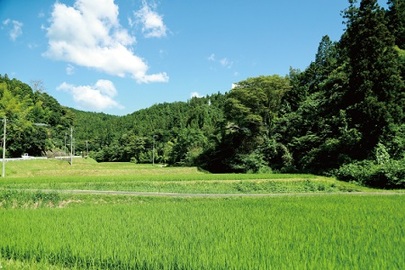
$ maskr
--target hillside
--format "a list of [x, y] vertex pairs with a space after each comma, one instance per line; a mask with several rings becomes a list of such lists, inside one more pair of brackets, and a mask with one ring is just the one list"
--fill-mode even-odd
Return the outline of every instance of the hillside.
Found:
[[261, 76], [240, 81], [226, 94], [214, 94], [201, 98], [193, 98], [186, 102], [162, 103], [121, 117], [104, 114], [79, 111], [61, 106], [54, 98], [15, 79], [10, 79], [5, 75], [0, 77], [0, 98], [1, 117], [6, 116], [9, 121], [7, 156], [18, 156], [25, 152], [35, 155], [65, 152], [70, 146], [70, 127], [73, 127], [73, 144], [76, 154], [89, 155], [98, 161], [129, 161], [139, 163], [163, 163], [171, 165], [195, 165], [212, 172], [305, 172], [333, 175], [349, 181], [357, 181], [366, 185], [394, 188], [405, 186], [405, 44], [404, 40], [405, 30], [405, 8], [402, 2], [389, 1], [389, 10], [380, 9], [376, 1], [362, 1], [359, 6], [353, 1], [343, 13], [346, 29], [340, 40], [334, 43], [326, 34], [321, 40], [313, 62], [303, 71], [291, 69], [288, 76], [272, 75]]

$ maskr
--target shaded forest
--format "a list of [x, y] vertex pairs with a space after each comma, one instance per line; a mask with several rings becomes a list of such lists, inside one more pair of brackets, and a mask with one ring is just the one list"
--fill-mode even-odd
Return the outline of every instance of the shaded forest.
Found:
[[175, 166], [198, 166], [210, 172], [300, 172], [333, 175], [340, 179], [377, 187], [405, 188], [405, 0], [389, 0], [387, 9], [380, 8], [376, 0], [364, 0], [360, 2], [349, 0], [349, 7], [341, 13], [347, 28], [339, 41], [332, 41], [326, 34], [321, 40], [313, 61], [302, 71], [291, 68], [287, 76], [271, 75], [248, 78], [238, 83], [224, 94], [219, 93], [200, 98], [195, 97], [185, 102], [163, 103], [121, 117], [98, 113], [84, 112], [61, 106], [55, 99], [42, 91], [5, 75], [0, 76], [0, 116], [8, 119], [7, 156], [18, 156], [25, 152], [31, 155], [58, 155], [67, 152], [70, 147], [70, 127], [74, 130], [73, 148], [76, 154], [88, 155], [99, 161], [130, 161], [136, 163], [160, 163]]

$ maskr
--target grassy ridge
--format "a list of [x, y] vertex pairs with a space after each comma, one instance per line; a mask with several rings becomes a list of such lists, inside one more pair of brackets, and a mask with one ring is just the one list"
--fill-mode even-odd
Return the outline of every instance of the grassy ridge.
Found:
[[25, 209], [0, 209], [0, 253], [4, 260], [34, 261], [43, 264], [94, 269], [280, 269], [404, 269], [403, 252], [405, 245], [405, 231], [403, 227], [405, 220], [405, 201], [402, 196], [342, 196], [332, 195], [320, 197], [237, 198], [231, 199], [124, 198], [118, 203], [113, 203], [118, 198], [109, 198], [109, 203], [93, 204], [79, 204], [66, 208], [41, 208], [34, 211]]
[[129, 163], [97, 163], [90, 159], [75, 159], [72, 167], [66, 161], [56, 160], [44, 160], [17, 162], [11, 162], [7, 164], [8, 172], [8, 177], [0, 182], [0, 189], [68, 189], [101, 190], [133, 191], [146, 192], [202, 193], [231, 193], [235, 194], [242, 193], [268, 193], [291, 192], [325, 192], [348, 191], [360, 191], [368, 189], [349, 183], [341, 182], [331, 178], [308, 175], [274, 174], [210, 174], [199, 171], [195, 168], [179, 168], [144, 165], [137, 165]]

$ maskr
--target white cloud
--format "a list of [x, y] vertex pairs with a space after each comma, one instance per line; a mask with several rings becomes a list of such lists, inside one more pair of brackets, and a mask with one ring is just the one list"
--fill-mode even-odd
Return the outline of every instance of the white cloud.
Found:
[[218, 60], [215, 54], [213, 53], [207, 58], [208, 60], [208, 61], [217, 63], [221, 65], [222, 67], [227, 68], [231, 68], [233, 64], [233, 61], [232, 61], [227, 58], [226, 57]]
[[215, 61], [216, 60], [215, 55], [213, 52], [208, 58], [209, 61]]
[[191, 98], [195, 97], [200, 98], [202, 98], [204, 96], [202, 95], [197, 92], [192, 92], [190, 95]]
[[127, 21], [128, 19], [128, 24], [131, 28], [132, 27], [135, 25], [135, 22], [133, 22], [132, 18], [128, 18]]
[[128, 34], [128, 31], [121, 26], [118, 20], [118, 7], [113, 0], [77, 0], [72, 7], [66, 5], [58, 2], [55, 3], [50, 21], [50, 26], [46, 28], [48, 40], [48, 49], [43, 55], [52, 59], [64, 61], [77, 65], [96, 69], [109, 74], [116, 76], [124, 77], [129, 74], [133, 78], [139, 83], [162, 82], [167, 82], [169, 78], [165, 72], [154, 74], [147, 74], [149, 67], [141, 57], [135, 55], [131, 47], [136, 42], [135, 37]]
[[113, 99], [117, 94], [117, 90], [112, 82], [108, 80], [98, 80], [95, 85], [89, 85], [77, 86], [64, 82], [56, 88], [57, 90], [64, 91], [72, 94], [74, 100], [82, 109], [101, 111], [106, 109], [115, 108], [122, 108], [124, 107]]
[[6, 26], [10, 26], [11, 28], [9, 32], [10, 39], [13, 41], [15, 41], [18, 37], [22, 35], [23, 31], [22, 32], [23, 23], [15, 20], [7, 19], [3, 21], [3, 25]]
[[69, 75], [73, 75], [75, 71], [75, 67], [73, 65], [69, 64], [68, 64], [66, 68], [66, 74]]
[[[142, 8], [134, 13], [136, 22], [142, 25], [142, 31], [145, 37], [150, 38], [155, 37], [159, 38], [167, 35], [167, 28], [163, 21], [163, 17], [155, 11], [157, 5], [149, 5], [146, 1], [142, 1]], [[130, 24], [133, 22], [129, 20]]]
[[44, 18], [45, 17], [45, 13], [42, 11], [41, 10], [38, 14], [38, 18]]
[[227, 68], [231, 68], [233, 64], [234, 63], [226, 58], [221, 58], [223, 59], [219, 60], [219, 62], [223, 67]]
[[28, 48], [30, 49], [34, 49], [40, 46], [36, 43], [31, 42], [27, 44]]

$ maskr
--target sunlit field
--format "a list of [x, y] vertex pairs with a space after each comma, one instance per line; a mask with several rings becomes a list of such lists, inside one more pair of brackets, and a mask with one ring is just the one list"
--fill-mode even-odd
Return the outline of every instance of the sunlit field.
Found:
[[[202, 172], [195, 168], [174, 168], [126, 163], [97, 163], [89, 159], [76, 159], [71, 167], [66, 161], [53, 160], [14, 162], [7, 163], [7, 177], [0, 180], [0, 266], [4, 269], [404, 269], [405, 231], [405, 198], [402, 191], [396, 192], [366, 189], [351, 183], [343, 183], [331, 178], [308, 175], [249, 174], [231, 174], [219, 175]], [[95, 191], [129, 191], [128, 195], [91, 193]], [[175, 196], [155, 196], [161, 192], [172, 192]], [[73, 191], [86, 189], [90, 194], [78, 194]]]

